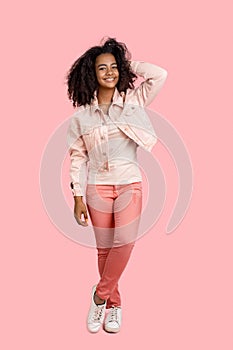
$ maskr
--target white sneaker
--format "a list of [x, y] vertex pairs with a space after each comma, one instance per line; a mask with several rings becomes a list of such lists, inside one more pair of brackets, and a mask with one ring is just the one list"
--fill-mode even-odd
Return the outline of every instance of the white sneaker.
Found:
[[106, 300], [104, 304], [100, 305], [96, 305], [94, 301], [94, 294], [96, 290], [96, 284], [92, 289], [92, 294], [91, 303], [88, 315], [87, 322], [87, 327], [90, 332], [94, 333], [98, 332], [100, 328], [103, 323], [105, 314], [106, 306]]
[[121, 307], [114, 307], [113, 305], [108, 313], [104, 323], [104, 329], [108, 332], [116, 333], [120, 331], [121, 324], [122, 318], [122, 311]]

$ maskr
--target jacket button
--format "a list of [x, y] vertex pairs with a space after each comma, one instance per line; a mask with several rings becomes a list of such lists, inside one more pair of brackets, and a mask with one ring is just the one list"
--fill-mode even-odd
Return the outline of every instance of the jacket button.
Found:
[[104, 136], [101, 136], [102, 141], [104, 138]]

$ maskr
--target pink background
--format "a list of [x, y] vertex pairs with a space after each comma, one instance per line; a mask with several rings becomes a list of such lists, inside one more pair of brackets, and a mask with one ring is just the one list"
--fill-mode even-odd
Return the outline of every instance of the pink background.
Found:
[[[1, 79], [2, 167], [1, 196], [2, 202], [1, 235], [1, 349], [8, 349], [99, 349], [140, 348], [165, 350], [218, 349], [233, 349], [232, 328], [233, 309], [232, 300], [232, 170], [232, 124], [230, 118], [232, 91], [232, 3], [226, 0], [220, 1], [144, 1], [140, 3], [102, 1], [90, 3], [67, 0], [62, 2], [48, 1], [26, 1], [5, 3], [1, 21]], [[127, 44], [135, 60], [143, 60], [158, 64], [167, 69], [168, 77], [164, 87], [151, 106], [173, 124], [183, 139], [190, 154], [194, 172], [194, 185], [192, 199], [188, 212], [177, 229], [170, 235], [164, 234], [177, 194], [177, 175], [173, 161], [161, 144], [157, 145], [157, 156], [166, 175], [167, 193], [165, 208], [155, 228], [138, 242], [128, 266], [121, 280], [123, 300], [123, 327], [118, 335], [109, 335], [102, 331], [96, 335], [88, 334], [85, 323], [89, 306], [91, 285], [97, 281], [96, 253], [94, 249], [84, 247], [64, 237], [50, 221], [42, 204], [39, 185], [40, 162], [44, 148], [53, 131], [74, 111], [67, 98], [64, 78], [66, 71], [76, 58], [106, 35], [113, 36]]]

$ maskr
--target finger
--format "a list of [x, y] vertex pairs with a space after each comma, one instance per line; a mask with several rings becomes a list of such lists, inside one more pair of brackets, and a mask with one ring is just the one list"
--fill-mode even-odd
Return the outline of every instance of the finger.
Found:
[[84, 218], [86, 223], [88, 223], [88, 215], [86, 210], [84, 213]]
[[83, 226], [87, 226], [89, 224], [86, 222], [81, 220], [81, 217], [78, 217], [76, 214], [74, 215], [76, 220], [78, 224]]
[[76, 220], [78, 224], [84, 226], [88, 226], [88, 223], [84, 221], [83, 221], [79, 218], [76, 217]]

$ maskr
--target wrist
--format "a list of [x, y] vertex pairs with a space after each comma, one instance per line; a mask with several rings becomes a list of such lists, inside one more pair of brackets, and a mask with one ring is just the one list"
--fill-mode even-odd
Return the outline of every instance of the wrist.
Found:
[[73, 197], [75, 202], [81, 202], [83, 197], [84, 196], [75, 196]]

